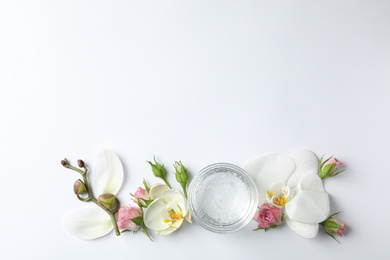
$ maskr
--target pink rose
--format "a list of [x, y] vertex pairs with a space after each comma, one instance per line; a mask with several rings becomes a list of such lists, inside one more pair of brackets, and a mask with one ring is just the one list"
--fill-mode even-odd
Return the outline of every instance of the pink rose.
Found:
[[[333, 217], [331, 217], [327, 220], [328, 224], [327, 226], [325, 223], [325, 227], [328, 228], [328, 232], [329, 230], [329, 229], [334, 231], [336, 233], [330, 232], [333, 234], [337, 233], [337, 235], [341, 237], [345, 229], [346, 224], [345, 224], [341, 222], [335, 218]], [[340, 227], [326, 227], [329, 226], [329, 223], [333, 223], [332, 222], [337, 224]]]
[[336, 172], [337, 170], [342, 164], [339, 160], [334, 157], [331, 157], [326, 160], [326, 161], [322, 163], [322, 157], [320, 162], [321, 164], [320, 167], [320, 175], [321, 179], [323, 179], [327, 177], [331, 177], [335, 176], [344, 171], [344, 170], [337, 172]]
[[320, 223], [319, 224], [323, 226], [325, 230], [326, 233], [338, 242], [336, 238], [333, 236], [339, 236], [341, 237], [343, 235], [346, 225], [335, 218], [334, 216], [340, 213], [340, 212], [334, 214], [329, 217], [324, 221]]
[[281, 224], [282, 220], [282, 214], [279, 208], [274, 207], [270, 207], [267, 203], [264, 203], [258, 210], [255, 214], [253, 218], [253, 220], [259, 223], [258, 228], [266, 228], [277, 225]]
[[339, 160], [334, 157], [331, 157], [328, 161], [324, 163], [324, 166], [329, 164], [334, 163], [334, 165], [329, 175], [330, 176], [334, 174], [338, 168], [338, 167], [342, 165], [342, 164]]
[[137, 207], [131, 207], [123, 206], [119, 209], [118, 213], [117, 218], [118, 229], [124, 229], [132, 231], [136, 231], [141, 227], [137, 225], [130, 219], [132, 219], [143, 216], [141, 210]]
[[141, 199], [149, 200], [149, 196], [146, 190], [140, 187], [136, 190], [136, 191], [134, 195], [136, 201], [141, 203], [142, 205], [146, 206], [146, 203]]

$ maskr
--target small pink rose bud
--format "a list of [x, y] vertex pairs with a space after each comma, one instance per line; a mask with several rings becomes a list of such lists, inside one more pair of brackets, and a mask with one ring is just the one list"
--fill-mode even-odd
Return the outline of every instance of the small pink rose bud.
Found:
[[324, 228], [326, 233], [337, 241], [334, 236], [334, 235], [342, 237], [343, 233], [345, 229], [346, 225], [335, 218], [334, 215], [335, 215], [339, 214], [338, 213], [334, 214], [329, 217], [324, 221], [320, 223]]
[[62, 166], [66, 166], [67, 164], [65, 160], [61, 160], [61, 164]]
[[84, 183], [79, 179], [74, 183], [74, 193], [77, 194], [82, 194], [87, 193], [87, 189]]
[[112, 209], [115, 205], [115, 199], [116, 199], [114, 195], [113, 194], [105, 193], [98, 197], [98, 203], [104, 207], [108, 209]]
[[86, 166], [85, 165], [85, 164], [83, 160], [79, 160], [77, 162], [79, 167], [81, 168]]
[[149, 195], [146, 190], [140, 187], [139, 187], [134, 194], [134, 197], [136, 201], [141, 203], [144, 207], [145, 206], [147, 205], [144, 200], [149, 200]]
[[137, 231], [143, 223], [142, 213], [140, 209], [137, 207], [128, 206], [123, 206], [119, 209], [118, 213], [117, 218], [118, 229], [124, 229], [132, 231]]
[[[321, 179], [323, 179], [327, 177], [331, 177], [335, 176], [344, 171], [344, 170], [337, 172], [336, 172], [337, 170], [342, 164], [339, 160], [334, 157], [329, 157], [325, 162], [321, 163], [320, 168], [320, 175]], [[320, 162], [322, 162], [322, 157], [321, 160]]]

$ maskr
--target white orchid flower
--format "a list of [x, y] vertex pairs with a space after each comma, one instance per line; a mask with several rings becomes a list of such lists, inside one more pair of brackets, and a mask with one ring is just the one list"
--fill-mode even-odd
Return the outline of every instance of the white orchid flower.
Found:
[[267, 202], [277, 207], [284, 208], [287, 224], [293, 231], [306, 238], [313, 238], [317, 236], [319, 227], [318, 223], [326, 219], [329, 214], [330, 208], [328, 195], [324, 189], [322, 180], [318, 175], [318, 159], [315, 154], [308, 150], [299, 150], [289, 155], [275, 154], [271, 154], [261, 155], [250, 160], [244, 168], [251, 175], [257, 186], [259, 197], [259, 207]]
[[[69, 212], [64, 216], [63, 221], [64, 228], [73, 235], [81, 239], [87, 239], [85, 240], [94, 239], [106, 235], [114, 228], [110, 215], [102, 209], [96, 206], [92, 208], [75, 209]], [[93, 192], [98, 196], [104, 193], [110, 193], [115, 195], [119, 190], [123, 181], [123, 168], [121, 162], [116, 154], [103, 148], [98, 155], [94, 173], [94, 185], [92, 188]]]
[[150, 198], [154, 200], [144, 211], [144, 222], [147, 227], [155, 231], [157, 235], [167, 235], [173, 232], [179, 228], [183, 222], [184, 219], [191, 223], [191, 216], [187, 202], [187, 201], [180, 191], [171, 189], [167, 186], [162, 184], [158, 184], [151, 187], [149, 194]]

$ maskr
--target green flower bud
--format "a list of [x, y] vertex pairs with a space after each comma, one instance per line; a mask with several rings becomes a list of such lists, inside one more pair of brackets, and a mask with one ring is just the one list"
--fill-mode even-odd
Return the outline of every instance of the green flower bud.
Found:
[[154, 160], [155, 164], [151, 163], [153, 162], [147, 161], [150, 165], [151, 165], [154, 176], [160, 178], [165, 178], [165, 172], [164, 165], [159, 164], [156, 160], [154, 156]]
[[176, 180], [181, 184], [186, 184], [188, 180], [188, 174], [187, 170], [180, 161], [179, 162], [175, 162], [174, 166], [176, 173]]
[[185, 196], [187, 198], [186, 184], [188, 180], [188, 174], [187, 170], [180, 161], [179, 162], [175, 162], [175, 164], [173, 165], [175, 169], [175, 173], [176, 179], [181, 185]]
[[98, 203], [104, 207], [108, 209], [112, 209], [115, 205], [115, 199], [116, 199], [114, 195], [113, 194], [105, 193], [98, 197]]
[[324, 221], [320, 223], [319, 224], [323, 226], [326, 233], [338, 242], [335, 236], [339, 236], [342, 237], [344, 231], [346, 226], [347, 225], [343, 223], [335, 218], [334, 216], [340, 213], [341, 212], [338, 212], [330, 216]]
[[74, 192], [77, 196], [77, 194], [82, 194], [87, 193], [87, 189], [84, 183], [79, 179], [74, 183]]
[[342, 164], [339, 160], [332, 156], [327, 159], [323, 162], [322, 163], [323, 157], [322, 155], [320, 162], [319, 163], [320, 176], [322, 180], [323, 179], [327, 177], [333, 177], [344, 171], [345, 171], [345, 169], [341, 171], [337, 172], [336, 173], [337, 170]]

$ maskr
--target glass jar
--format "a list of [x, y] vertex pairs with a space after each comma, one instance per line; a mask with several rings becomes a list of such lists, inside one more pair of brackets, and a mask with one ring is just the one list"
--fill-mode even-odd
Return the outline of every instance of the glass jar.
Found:
[[229, 233], [238, 231], [247, 225], [253, 217], [256, 211], [258, 202], [258, 192], [255, 184], [248, 174], [241, 168], [232, 164], [226, 163], [217, 163], [208, 166], [202, 169], [195, 178], [191, 181], [188, 194], [189, 198], [189, 207], [194, 220], [207, 230], [218, 233]]

